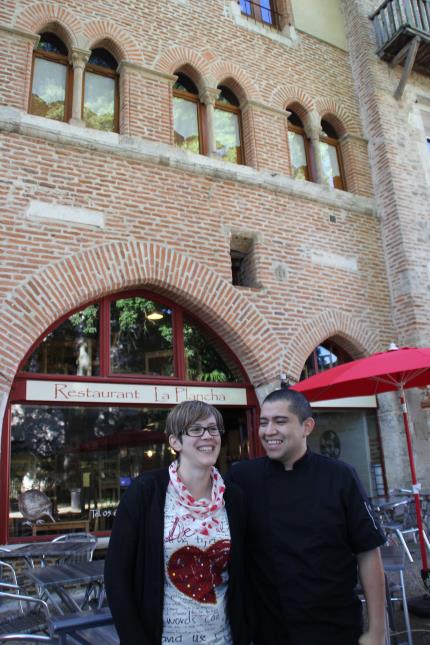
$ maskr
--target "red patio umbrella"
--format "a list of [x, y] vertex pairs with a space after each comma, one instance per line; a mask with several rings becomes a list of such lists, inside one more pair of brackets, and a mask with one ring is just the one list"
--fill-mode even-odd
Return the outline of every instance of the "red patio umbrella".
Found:
[[372, 355], [368, 357], [340, 365], [311, 377], [292, 386], [294, 390], [302, 392], [312, 402], [324, 400], [359, 396], [374, 395], [391, 391], [398, 391], [400, 395], [411, 472], [412, 486], [415, 502], [422, 563], [422, 577], [426, 588], [430, 591], [430, 575], [423, 529], [422, 516], [419, 494], [421, 486], [417, 482], [407, 408], [404, 393], [405, 388], [422, 387], [430, 384], [430, 348], [398, 348], [394, 346], [387, 351]]

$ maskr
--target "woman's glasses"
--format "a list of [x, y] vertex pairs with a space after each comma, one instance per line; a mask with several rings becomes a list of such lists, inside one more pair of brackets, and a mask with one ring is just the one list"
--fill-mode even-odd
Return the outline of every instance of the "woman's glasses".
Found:
[[205, 427], [198, 425], [192, 425], [185, 429], [182, 433], [192, 437], [202, 437], [207, 430], [210, 436], [217, 436], [223, 433], [217, 426], [213, 425]]

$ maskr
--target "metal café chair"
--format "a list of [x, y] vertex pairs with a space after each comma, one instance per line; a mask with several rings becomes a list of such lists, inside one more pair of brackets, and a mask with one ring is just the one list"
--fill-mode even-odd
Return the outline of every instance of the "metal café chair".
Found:
[[[395, 623], [395, 602], [401, 602], [402, 606], [405, 625], [405, 633], [407, 638], [406, 645], [413, 645], [412, 635], [404, 580], [405, 560], [406, 552], [403, 547], [395, 546], [381, 546], [381, 554], [386, 576], [386, 590], [388, 621], [390, 632], [393, 636], [402, 633], [397, 631]], [[394, 641], [401, 645], [398, 640]], [[397, 576], [397, 580], [392, 579]]]
[[93, 557], [93, 554], [97, 544], [97, 538], [91, 534], [85, 533], [71, 533], [67, 534], [61, 535], [52, 540], [53, 543], [62, 542], [71, 542], [87, 544], [87, 548], [80, 549], [76, 554], [70, 555], [59, 561], [60, 564], [68, 563], [66, 564], [92, 561]]
[[7, 602], [7, 610], [2, 618], [0, 622], [0, 643], [17, 641], [22, 642], [41, 642], [52, 643], [51, 638], [47, 635], [37, 632], [47, 632], [50, 614], [47, 604], [42, 600], [23, 594], [19, 586], [12, 583], [0, 582], [0, 603]]

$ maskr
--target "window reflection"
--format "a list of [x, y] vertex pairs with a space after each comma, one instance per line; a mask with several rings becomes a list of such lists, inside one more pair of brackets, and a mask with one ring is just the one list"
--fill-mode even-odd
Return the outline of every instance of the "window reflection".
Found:
[[215, 140], [217, 155], [222, 159], [234, 163], [242, 163], [241, 144], [240, 121], [240, 114], [239, 103], [235, 95], [227, 87], [219, 86], [221, 91], [218, 100], [216, 101], [214, 113], [214, 122]]
[[179, 147], [192, 152], [199, 153], [200, 149], [198, 123], [198, 104], [174, 95], [173, 100], [174, 132], [174, 143]]
[[69, 317], [65, 322], [51, 332], [47, 334], [38, 347], [29, 358], [23, 369], [25, 372], [87, 376], [99, 375], [99, 346], [98, 342], [99, 326], [99, 308], [98, 304], [93, 304]]
[[85, 71], [84, 85], [83, 118], [87, 126], [96, 129], [106, 131], [112, 131], [116, 130], [116, 92], [117, 80], [116, 76], [117, 62], [115, 58], [106, 50], [102, 48], [96, 48], [92, 52]]
[[119, 299], [111, 304], [111, 371], [115, 373], [129, 373], [168, 376], [174, 376], [172, 311], [160, 304], [142, 297], [133, 298]]
[[184, 337], [186, 372], [186, 379], [196, 381], [225, 382], [237, 382], [243, 379], [239, 369], [227, 355], [220, 342], [208, 331], [196, 323], [185, 318], [184, 321]]
[[65, 120], [67, 85], [67, 79], [69, 67], [67, 56], [67, 49], [60, 39], [53, 33], [44, 33], [41, 37], [34, 55], [34, 62], [32, 88], [29, 110], [32, 114], [61, 121]]
[[321, 123], [322, 129], [322, 137], [320, 143], [320, 150], [322, 163], [324, 183], [332, 188], [344, 189], [344, 186], [340, 164], [340, 154], [338, 137], [335, 128], [328, 122], [323, 119]]
[[178, 73], [176, 81], [173, 88], [173, 109], [174, 131], [174, 139], [175, 145], [186, 150], [197, 153], [201, 153], [199, 114], [200, 106], [197, 86], [189, 77], [182, 73]]
[[110, 131], [114, 130], [115, 122], [114, 106], [115, 100], [115, 79], [98, 75], [87, 71], [85, 75], [85, 95], [83, 113], [84, 111], [84, 120], [87, 126], [93, 128], [101, 130]]
[[[174, 456], [164, 441], [164, 424], [168, 409], [96, 407], [61, 407], [14, 405], [12, 409], [11, 435], [10, 518], [10, 535], [15, 537], [34, 534], [62, 532], [60, 524], [57, 531], [46, 512], [46, 504], [55, 522], [68, 522], [78, 530], [82, 530], [88, 521], [88, 530], [95, 531], [109, 530], [121, 495], [130, 484], [132, 479], [145, 470], [167, 466]], [[33, 506], [36, 510], [27, 518], [22, 511], [22, 494], [33, 489], [44, 495], [33, 496]]]

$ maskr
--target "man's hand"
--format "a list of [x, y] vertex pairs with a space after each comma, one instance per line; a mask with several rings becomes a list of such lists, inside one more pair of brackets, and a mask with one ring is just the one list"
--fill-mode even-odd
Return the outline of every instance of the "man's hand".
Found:
[[368, 631], [363, 633], [359, 639], [359, 645], [385, 645], [385, 637], [384, 633], [376, 635], [372, 634], [372, 633]]

